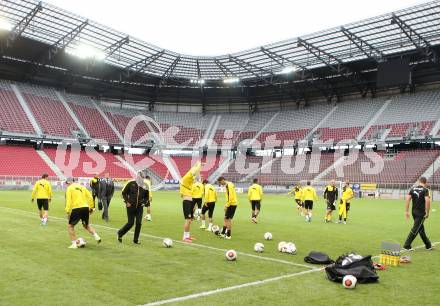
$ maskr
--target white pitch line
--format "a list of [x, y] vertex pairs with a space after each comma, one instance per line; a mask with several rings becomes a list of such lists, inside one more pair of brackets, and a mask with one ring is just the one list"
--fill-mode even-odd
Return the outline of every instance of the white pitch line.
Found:
[[215, 289], [185, 296], [178, 297], [149, 303], [140, 306], [148, 306], [161, 305], [189, 300], [212, 295], [215, 294], [244, 288], [248, 287], [261, 285], [266, 283], [278, 281], [284, 279], [303, 275], [315, 272], [322, 271], [324, 268], [316, 268], [304, 271], [290, 274], [283, 275], [256, 281], [245, 283], [233, 286]]
[[[315, 267], [309, 265], [297, 263], [285, 260], [268, 257], [256, 255], [248, 253], [236, 251], [238, 255], [240, 255], [257, 259], [285, 264], [294, 266], [299, 267], [311, 269], [315, 269]], [[187, 243], [178, 240], [174, 240], [174, 242], [185, 246], [202, 248], [217, 251], [226, 252], [228, 249], [224, 249], [206, 245], [195, 243]], [[0, 206], [0, 208], [26, 214], [33, 215], [38, 215], [28, 211], [6, 207]], [[140, 233], [140, 235], [146, 237], [159, 240], [162, 240], [166, 237], [161, 237], [149, 234], [144, 233]], [[120, 229], [112, 227], [97, 224], [93, 224], [93, 226], [109, 230], [116, 231]], [[57, 220], [68, 221], [64, 218], [57, 217], [53, 216], [50, 216], [49, 219], [53, 219]], [[129, 232], [133, 234], [132, 230]]]

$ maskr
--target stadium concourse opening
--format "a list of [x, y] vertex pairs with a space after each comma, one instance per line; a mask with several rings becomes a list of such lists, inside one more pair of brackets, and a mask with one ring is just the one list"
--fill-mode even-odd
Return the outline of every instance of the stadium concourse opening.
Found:
[[[408, 8], [237, 53], [207, 57], [190, 56], [167, 50], [45, 2], [30, 0], [4, 0], [0, 5], [0, 224], [5, 231], [0, 261], [14, 263], [0, 269], [8, 283], [0, 284], [0, 305], [86, 304], [105, 305], [165, 304], [195, 299], [199, 303], [263, 304], [323, 304], [307, 292], [318, 292], [325, 304], [350, 304], [401, 305], [418, 303], [412, 294], [420, 282], [433, 302], [439, 298], [436, 286], [425, 282], [427, 273], [439, 275], [437, 252], [426, 252], [421, 245], [397, 269], [373, 256], [383, 284], [402, 293], [400, 297], [382, 295], [380, 285], [362, 286], [362, 297], [335, 287], [320, 273], [324, 266], [313, 266], [301, 260], [313, 250], [323, 251], [339, 262], [365, 260], [364, 256], [379, 254], [382, 241], [397, 245], [391, 257], [397, 258], [410, 229], [404, 218], [412, 211], [415, 222], [403, 251], [410, 252], [410, 240], [419, 233], [428, 251], [440, 241], [437, 209], [440, 190], [440, 1], [430, 1]], [[81, 279], [87, 274], [100, 294], [77, 294], [71, 285], [88, 292]], [[138, 292], [128, 292], [120, 288], [121, 280], [147, 286]], [[93, 236], [85, 239], [78, 225], [79, 220]], [[129, 243], [133, 233], [124, 234], [135, 224], [134, 244]], [[64, 231], [67, 212], [70, 240]], [[283, 283], [291, 277], [299, 277], [297, 282]], [[232, 297], [230, 290], [243, 293]], [[38, 208], [41, 225], [36, 224]], [[366, 280], [357, 274], [359, 284]], [[103, 215], [93, 212], [102, 207]], [[84, 246], [88, 261], [81, 253]], [[367, 269], [373, 267], [368, 258]]]

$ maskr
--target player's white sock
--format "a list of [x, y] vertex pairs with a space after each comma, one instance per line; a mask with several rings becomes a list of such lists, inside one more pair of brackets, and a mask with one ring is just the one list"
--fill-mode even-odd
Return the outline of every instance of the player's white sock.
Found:
[[48, 218], [44, 217], [43, 219], [42, 217], [42, 221], [43, 223], [47, 223]]
[[186, 239], [190, 238], [190, 232], [184, 232], [184, 239]]
[[95, 240], [100, 240], [101, 239], [99, 235], [95, 232], [95, 233], [91, 235], [93, 236]]
[[197, 214], [200, 215], [201, 215], [201, 209], [197, 209]]
[[71, 244], [76, 246], [77, 245], [76, 240], [74, 240], [71, 242], [73, 243]]
[[311, 219], [312, 215], [312, 212], [309, 212], [309, 216]]
[[205, 220], [202, 220], [202, 226], [206, 226]]
[[214, 224], [210, 223], [209, 222], [208, 229], [211, 230], [212, 229], [212, 225]]

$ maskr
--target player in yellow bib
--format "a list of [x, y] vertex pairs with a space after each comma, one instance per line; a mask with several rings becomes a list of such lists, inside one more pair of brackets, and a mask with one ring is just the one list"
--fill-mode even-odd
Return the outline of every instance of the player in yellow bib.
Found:
[[348, 180], [346, 180], [344, 185], [339, 205], [339, 219], [338, 223], [344, 222], [342, 223], [346, 224], [348, 212], [350, 208], [350, 201], [353, 199], [354, 195], [353, 189], [351, 188]]

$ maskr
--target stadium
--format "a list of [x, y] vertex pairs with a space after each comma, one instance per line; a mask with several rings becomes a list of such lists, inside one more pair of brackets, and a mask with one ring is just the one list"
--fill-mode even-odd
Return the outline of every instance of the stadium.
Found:
[[[0, 213], [1, 236], [0, 305], [160, 305], [165, 304], [252, 305], [439, 305], [440, 255], [434, 248], [440, 243], [440, 217], [436, 213], [440, 191], [440, 0], [427, 2], [344, 25], [234, 53], [216, 56], [194, 56], [168, 50], [47, 2], [32, 0], [1, 0], [0, 5]], [[73, 237], [69, 226], [75, 227], [68, 201], [69, 188], [74, 186], [94, 195], [89, 214], [93, 238], [78, 225]], [[345, 279], [331, 282], [335, 268], [343, 258], [365, 263], [371, 278], [355, 276], [356, 290], [346, 290]], [[119, 230], [130, 216], [129, 184], [136, 184], [138, 209], [139, 189], [147, 190], [146, 208], [140, 207], [142, 228], [138, 234]], [[188, 177], [191, 185], [204, 181], [202, 207], [193, 203], [189, 218], [185, 206]], [[219, 194], [209, 228], [219, 227], [219, 233], [204, 231], [208, 184]], [[416, 201], [411, 192], [424, 189], [423, 219], [415, 232], [411, 229]], [[49, 209], [32, 202], [44, 173], [50, 188]], [[329, 254], [332, 265], [307, 262], [313, 251]], [[110, 177], [114, 185], [109, 201], [102, 203], [100, 186]], [[303, 208], [308, 199], [303, 190], [316, 189], [313, 210]], [[253, 201], [251, 189], [258, 182], [265, 194]], [[325, 195], [330, 185], [337, 189], [333, 205]], [[418, 236], [412, 244], [404, 243], [409, 231]], [[398, 265], [387, 257], [392, 252], [401, 259]], [[84, 236], [88, 246], [82, 248], [77, 243]], [[279, 246], [290, 240], [293, 250]], [[425, 242], [423, 225], [431, 241]], [[231, 200], [231, 187], [238, 194]], [[354, 195], [345, 198], [347, 189]]]

